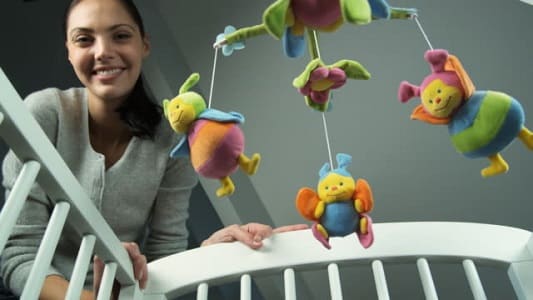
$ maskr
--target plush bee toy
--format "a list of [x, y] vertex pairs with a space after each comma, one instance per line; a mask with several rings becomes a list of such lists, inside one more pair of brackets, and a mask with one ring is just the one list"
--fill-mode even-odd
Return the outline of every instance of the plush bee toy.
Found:
[[374, 239], [371, 218], [366, 214], [373, 209], [373, 198], [370, 186], [366, 180], [362, 179], [355, 180], [347, 170], [352, 160], [351, 155], [340, 153], [336, 156], [339, 168], [331, 170], [329, 163], [325, 163], [319, 172], [320, 178], [316, 193], [313, 189], [306, 187], [300, 189], [296, 197], [296, 207], [300, 214], [305, 218], [314, 222], [312, 226], [312, 232], [315, 238], [326, 248], [331, 249], [329, 241], [330, 237], [343, 237], [352, 233], [356, 234], [362, 246], [366, 248], [371, 246]]
[[199, 81], [199, 74], [193, 73], [181, 87], [177, 96], [171, 100], [163, 100], [164, 113], [174, 131], [185, 134], [171, 152], [170, 157], [189, 156], [196, 172], [205, 177], [219, 179], [222, 186], [216, 191], [217, 197], [229, 196], [234, 192], [235, 187], [229, 175], [233, 173], [239, 167], [249, 175], [253, 175], [257, 171], [260, 161], [260, 155], [256, 152], [250, 159], [243, 153], [245, 144], [244, 135], [239, 125], [244, 122], [244, 118], [240, 113], [234, 112], [227, 113], [214, 109], [207, 108], [203, 97], [198, 94], [188, 90]]

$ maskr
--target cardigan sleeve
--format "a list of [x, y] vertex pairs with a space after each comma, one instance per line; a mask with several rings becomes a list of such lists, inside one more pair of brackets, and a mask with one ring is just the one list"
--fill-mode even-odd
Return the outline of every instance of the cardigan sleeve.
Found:
[[[17, 222], [2, 254], [0, 273], [6, 286], [10, 288], [15, 294], [20, 295], [26, 282], [49, 219], [52, 206], [47, 196], [38, 184], [34, 183], [31, 188], [29, 197], [25, 203]], [[53, 89], [48, 89], [28, 95], [24, 102], [48, 137], [53, 141], [57, 130], [57, 110], [53, 107], [57, 102], [57, 92]], [[6, 191], [5, 195], [7, 200], [22, 167], [22, 163], [11, 149], [4, 159], [2, 167], [3, 178], [2, 183]], [[60, 274], [55, 268], [49, 267], [48, 274]]]
[[186, 222], [188, 215], [189, 199], [193, 188], [198, 182], [198, 178], [192, 167], [188, 158], [181, 158], [173, 159], [169, 158], [168, 164], [156, 197], [149, 225], [149, 230], [145, 245], [145, 254], [149, 261], [173, 254], [187, 249], [188, 235], [188, 231], [186, 227]]

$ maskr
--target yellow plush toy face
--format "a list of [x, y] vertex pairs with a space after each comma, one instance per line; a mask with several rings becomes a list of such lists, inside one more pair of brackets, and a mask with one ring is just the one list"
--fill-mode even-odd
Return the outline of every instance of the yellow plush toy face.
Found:
[[463, 95], [460, 89], [456, 87], [448, 85], [439, 79], [436, 79], [426, 86], [421, 95], [422, 103], [426, 111], [430, 114], [436, 117], [443, 118], [450, 117], [460, 105], [463, 99]]
[[329, 173], [326, 177], [319, 182], [318, 187], [318, 192], [319, 198], [327, 203], [342, 200], [352, 199], [351, 198], [355, 190], [355, 180], [351, 177], [343, 176], [339, 174], [335, 173]]
[[188, 129], [192, 122], [196, 119], [197, 115], [194, 106], [186, 101], [186, 95], [180, 95], [165, 103], [165, 114], [173, 130], [179, 133], [185, 133]]

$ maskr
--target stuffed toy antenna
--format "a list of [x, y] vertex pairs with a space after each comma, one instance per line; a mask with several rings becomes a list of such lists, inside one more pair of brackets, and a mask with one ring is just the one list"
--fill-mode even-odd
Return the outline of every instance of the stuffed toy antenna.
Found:
[[338, 168], [331, 170], [330, 163], [325, 163], [319, 172], [320, 179], [316, 191], [307, 187], [301, 188], [296, 197], [296, 207], [300, 214], [305, 218], [314, 222], [312, 226], [312, 232], [315, 238], [326, 248], [331, 249], [329, 241], [330, 237], [343, 237], [352, 233], [356, 234], [362, 246], [366, 249], [372, 245], [374, 238], [371, 218], [366, 214], [373, 209], [373, 198], [371, 188], [367, 181], [363, 179], [354, 179], [347, 169], [353, 159], [347, 154], [339, 153], [337, 156]]
[[216, 191], [217, 197], [229, 196], [234, 192], [235, 187], [229, 175], [233, 173], [239, 167], [249, 175], [253, 175], [257, 171], [260, 161], [260, 155], [256, 152], [250, 159], [243, 153], [245, 141], [243, 133], [239, 125], [244, 122], [244, 118], [240, 113], [234, 112], [227, 113], [214, 109], [207, 108], [203, 97], [197, 93], [189, 91], [199, 80], [199, 74], [193, 73], [179, 89], [179, 94], [171, 100], [166, 99], [163, 101], [164, 113], [172, 129], [178, 133], [185, 134], [170, 153], [170, 157], [190, 156], [192, 164], [197, 173], [207, 178], [220, 179], [221, 187]]
[[405, 81], [401, 83], [398, 92], [398, 99], [404, 103], [414, 97], [421, 97], [421, 104], [414, 109], [411, 118], [433, 124], [446, 124], [453, 144], [458, 152], [470, 158], [488, 157], [491, 164], [480, 172], [483, 177], [492, 176], [507, 172], [509, 167], [500, 152], [510, 144], [517, 136], [529, 149], [533, 150], [533, 133], [524, 126], [525, 116], [522, 106], [516, 99], [504, 93], [493, 91], [476, 91], [474, 85], [457, 57], [449, 54], [445, 49], [429, 50], [425, 54], [425, 59], [429, 63], [432, 73], [426, 77], [418, 87]]

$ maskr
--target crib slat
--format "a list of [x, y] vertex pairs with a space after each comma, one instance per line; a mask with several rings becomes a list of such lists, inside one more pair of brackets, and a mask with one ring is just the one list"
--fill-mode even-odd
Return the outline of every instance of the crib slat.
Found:
[[438, 298], [434, 283], [432, 277], [428, 262], [425, 258], [419, 258], [417, 261], [417, 265], [423, 288], [425, 296], [427, 300], [437, 300]]
[[23, 166], [9, 195], [9, 196], [0, 212], [0, 231], [0, 253], [2, 252], [9, 237], [18, 218], [31, 189], [32, 184], [34, 183], [40, 169], [40, 164], [35, 161], [27, 161]]
[[468, 282], [473, 295], [475, 300], [486, 300], [487, 298], [484, 291], [481, 281], [474, 263], [471, 259], [467, 259], [463, 261], [463, 265]]
[[295, 274], [293, 268], [289, 268], [284, 270], [284, 284], [285, 296], [285, 300], [296, 300], [296, 293]]
[[243, 300], [251, 300], [251, 277], [249, 274], [245, 274], [241, 276], [240, 289], [240, 299]]
[[71, 300], [79, 299], [82, 291], [90, 262], [96, 239], [94, 235], [87, 235], [83, 237], [73, 271], [67, 292], [66, 299]]
[[208, 298], [208, 284], [206, 283], [202, 283], [198, 285], [197, 290], [197, 295], [196, 299], [199, 300], [207, 300]]
[[44, 235], [33, 265], [21, 297], [22, 300], [37, 299], [39, 295], [46, 276], [46, 274], [50, 265], [63, 228], [67, 218], [70, 207], [70, 204], [66, 202], [57, 202], [50, 218], [49, 223]]
[[376, 260], [372, 262], [372, 268], [374, 276], [375, 283], [379, 300], [386, 300], [390, 299], [384, 269], [382, 262], [378, 260]]
[[338, 265], [334, 263], [328, 265], [328, 274], [330, 287], [331, 299], [334, 300], [342, 300], [342, 291], [339, 272]]
[[102, 277], [102, 280], [99, 289], [97, 297], [97, 300], [106, 300], [110, 299], [115, 278], [116, 274], [117, 267], [117, 263], [113, 262], [109, 262], [111, 263], [106, 263]]

